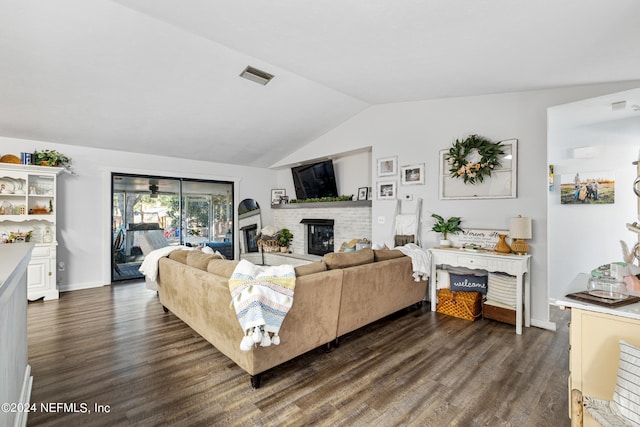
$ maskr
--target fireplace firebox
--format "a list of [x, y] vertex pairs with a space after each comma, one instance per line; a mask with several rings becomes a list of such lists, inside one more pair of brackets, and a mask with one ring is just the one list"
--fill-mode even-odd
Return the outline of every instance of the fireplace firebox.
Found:
[[243, 232], [244, 238], [245, 248], [246, 252], [258, 252], [258, 247], [256, 238], [258, 230], [257, 229], [257, 224], [252, 224], [239, 229]]
[[304, 219], [300, 222], [307, 225], [307, 253], [321, 256], [327, 253], [334, 252], [334, 220], [326, 219]]

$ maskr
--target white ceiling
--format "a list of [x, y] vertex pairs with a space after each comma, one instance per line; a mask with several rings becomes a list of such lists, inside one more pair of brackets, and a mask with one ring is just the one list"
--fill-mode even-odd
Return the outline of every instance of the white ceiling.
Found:
[[[508, 0], [404, 0], [328, 0], [314, 3], [296, 0], [188, 1], [166, 0], [0, 0], [0, 135], [5, 136], [237, 164], [268, 167], [371, 105], [376, 104], [640, 79], [640, 2], [636, 0], [540, 0], [531, 2]], [[237, 77], [248, 64], [277, 75], [266, 87]]]

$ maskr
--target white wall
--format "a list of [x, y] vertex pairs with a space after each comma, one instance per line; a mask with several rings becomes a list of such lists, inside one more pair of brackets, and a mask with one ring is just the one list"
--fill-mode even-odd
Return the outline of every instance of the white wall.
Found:
[[[554, 165], [555, 180], [554, 191], [548, 193], [549, 229], [549, 297], [551, 302], [567, 294], [568, 285], [578, 272], [588, 272], [600, 265], [616, 261], [623, 261], [620, 240], [625, 241], [630, 249], [637, 240], [637, 235], [627, 230], [626, 224], [638, 220], [637, 199], [631, 187], [636, 175], [636, 167], [631, 162], [638, 159], [640, 145], [640, 114], [627, 120], [613, 120], [609, 121], [574, 127], [564, 127], [558, 118], [566, 114], [566, 108], [578, 109], [589, 100], [549, 109], [549, 163]], [[615, 203], [603, 205], [560, 204], [560, 178], [563, 173], [573, 177], [578, 172], [614, 172], [615, 180]], [[573, 148], [592, 147], [596, 153], [593, 158], [574, 158]], [[625, 95], [621, 94], [612, 98], [618, 100], [625, 99]]]
[[[423, 199], [423, 242], [426, 247], [436, 245], [439, 237], [431, 231], [430, 213], [437, 213], [446, 217], [460, 215], [463, 219], [462, 227], [507, 229], [511, 217], [521, 214], [531, 217], [533, 221], [533, 239], [529, 241], [532, 256], [532, 323], [537, 326], [553, 328], [549, 320], [547, 277], [547, 107], [637, 87], [638, 82], [573, 87], [547, 90], [380, 105], [371, 107], [282, 161], [282, 165], [372, 146], [372, 185], [375, 186], [375, 162], [378, 157], [398, 156], [399, 166], [421, 162], [426, 164], [426, 184], [422, 186], [399, 187], [399, 196], [409, 192]], [[471, 133], [477, 133], [495, 141], [512, 138], [518, 139], [519, 160], [518, 169], [518, 198], [505, 200], [441, 201], [438, 197], [438, 151], [449, 148], [456, 138], [465, 137]], [[378, 201], [373, 199], [373, 242], [391, 244], [393, 235], [392, 224], [396, 203], [392, 201]]]
[[[0, 137], [0, 153], [18, 155], [22, 152], [54, 148], [72, 158], [73, 169], [79, 176], [60, 174], [58, 183], [58, 261], [63, 261], [66, 266], [65, 271], [57, 273], [60, 291], [105, 285], [110, 282], [110, 232], [111, 228], [110, 207], [110, 172], [123, 172], [175, 177], [182, 177], [234, 181], [236, 205], [245, 198], [255, 198], [261, 206], [270, 206], [270, 190], [276, 186], [276, 172], [268, 169], [195, 161], [165, 157], [74, 146], [37, 141]], [[271, 222], [270, 209], [262, 209], [263, 223]], [[236, 239], [239, 236], [236, 225]]]

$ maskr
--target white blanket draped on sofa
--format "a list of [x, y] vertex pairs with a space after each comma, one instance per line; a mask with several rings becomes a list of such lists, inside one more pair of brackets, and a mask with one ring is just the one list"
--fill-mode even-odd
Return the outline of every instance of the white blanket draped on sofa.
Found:
[[154, 250], [148, 254], [146, 254], [144, 259], [139, 269], [140, 272], [145, 275], [146, 278], [151, 281], [155, 281], [157, 279], [158, 269], [158, 265], [159, 259], [168, 256], [172, 252], [176, 250], [191, 250], [196, 249], [192, 247], [180, 246], [168, 246]]
[[280, 341], [278, 333], [285, 317], [292, 305], [296, 279], [294, 267], [290, 265], [263, 267], [255, 265], [246, 260], [241, 260], [236, 267], [229, 281], [229, 287], [232, 299], [231, 304], [235, 311], [245, 335], [240, 344], [240, 349], [247, 352], [256, 344], [260, 343], [261, 346], [278, 345]]
[[413, 243], [410, 243], [403, 246], [394, 247], [394, 249], [401, 251], [404, 255], [409, 256], [412, 260], [413, 276], [416, 281], [424, 280], [426, 281], [430, 274], [431, 266], [431, 257], [429, 252], [425, 249]]

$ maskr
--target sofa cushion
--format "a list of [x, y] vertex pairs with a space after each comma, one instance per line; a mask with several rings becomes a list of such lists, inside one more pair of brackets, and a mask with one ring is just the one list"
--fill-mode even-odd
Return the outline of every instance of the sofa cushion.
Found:
[[218, 258], [214, 258], [209, 260], [206, 269], [209, 273], [217, 274], [226, 278], [230, 278], [234, 271], [239, 261], [235, 260], [229, 260]]
[[208, 262], [212, 259], [223, 259], [219, 255], [211, 254], [207, 254], [200, 251], [195, 250], [191, 251], [187, 254], [186, 263], [187, 265], [202, 270], [207, 271]]
[[399, 258], [405, 255], [401, 251], [393, 249], [378, 249], [374, 251], [374, 261], [376, 262], [383, 261], [391, 259]]
[[168, 258], [186, 265], [187, 262], [187, 256], [189, 252], [192, 252], [189, 250], [174, 250], [169, 254]]
[[374, 251], [370, 248], [365, 248], [353, 252], [337, 253], [331, 253], [323, 255], [323, 260], [329, 270], [334, 269], [346, 268], [364, 264], [372, 263], [374, 260]]
[[325, 263], [321, 261], [316, 261], [308, 264], [295, 267], [295, 271], [296, 277], [327, 271], [327, 267]]

